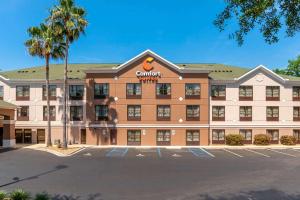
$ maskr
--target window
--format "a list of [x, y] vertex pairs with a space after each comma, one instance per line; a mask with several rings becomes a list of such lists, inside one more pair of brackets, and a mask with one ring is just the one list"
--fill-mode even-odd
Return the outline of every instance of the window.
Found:
[[81, 100], [83, 99], [84, 91], [84, 86], [82, 85], [70, 85], [69, 87], [70, 91], [69, 92], [70, 100]]
[[109, 97], [109, 84], [107, 83], [95, 83], [94, 86], [94, 99], [104, 99], [108, 97]]
[[200, 106], [198, 105], [187, 105], [186, 108], [186, 120], [191, 121], [196, 121], [200, 120]]
[[96, 117], [96, 121], [107, 121], [108, 119], [108, 106], [106, 105], [96, 105], [95, 108]]
[[239, 100], [242, 101], [252, 101], [253, 99], [253, 87], [251, 86], [240, 86], [239, 89]]
[[200, 97], [200, 84], [196, 83], [187, 83], [189, 84], [185, 84], [185, 95], [186, 99], [199, 99]]
[[16, 100], [19, 101], [26, 101], [30, 100], [30, 86], [16, 86]]
[[213, 106], [212, 109], [212, 120], [215, 121], [225, 121], [225, 106]]
[[29, 106], [21, 106], [17, 108], [17, 120], [20, 121], [29, 121]]
[[170, 105], [158, 105], [157, 108], [157, 120], [160, 121], [169, 121], [171, 117], [171, 110]]
[[294, 107], [293, 110], [293, 120], [296, 121], [300, 121], [300, 107]]
[[279, 138], [279, 130], [267, 130], [267, 135], [269, 135], [271, 139], [271, 143], [274, 144], [278, 144]]
[[252, 121], [252, 107], [250, 106], [240, 106], [240, 121]]
[[280, 99], [280, 87], [278, 86], [266, 86], [266, 100], [269, 101], [279, 101]]
[[127, 108], [127, 119], [131, 121], [131, 120], [134, 121], [140, 121], [141, 119], [141, 106], [139, 105], [128, 105]]
[[70, 121], [82, 121], [83, 119], [83, 107], [81, 106], [70, 106]]
[[267, 121], [278, 121], [279, 119], [279, 107], [273, 106], [268, 106], [266, 111], [267, 113]]
[[[55, 106], [50, 106], [50, 121], [55, 121], [56, 119], [56, 110]], [[48, 117], [47, 106], [44, 106], [43, 109], [43, 120], [46, 121], [48, 120]]]
[[[49, 100], [56, 100], [56, 92], [57, 86], [55, 85], [49, 85]], [[47, 100], [46, 86], [44, 84], [43, 87], [43, 100]]]
[[126, 88], [127, 99], [128, 98], [133, 98], [140, 99], [142, 94], [142, 90], [141, 85], [140, 83], [127, 83]]
[[156, 97], [159, 98], [171, 98], [171, 84], [167, 83], [159, 83], [157, 84], [156, 85]]
[[130, 145], [141, 145], [141, 130], [128, 130], [127, 133], [127, 144]]
[[300, 86], [294, 86], [293, 89], [293, 101], [300, 101]]
[[251, 144], [252, 142], [252, 130], [250, 129], [240, 129], [240, 134], [244, 139], [244, 143], [247, 144]]
[[297, 144], [299, 144], [300, 142], [300, 130], [293, 130], [293, 135], [296, 139], [297, 140]]
[[200, 143], [200, 135], [199, 130], [187, 130], [186, 133], [186, 145], [199, 145]]
[[171, 131], [169, 130], [157, 130], [157, 145], [159, 146], [170, 145], [171, 143]]
[[213, 100], [226, 100], [226, 86], [224, 85], [212, 85], [211, 90], [212, 101]]
[[213, 129], [212, 132], [212, 143], [215, 144], [224, 144], [225, 142], [225, 130], [217, 129]]
[[4, 87], [2, 86], [0, 86], [0, 100], [3, 100], [4, 96]]

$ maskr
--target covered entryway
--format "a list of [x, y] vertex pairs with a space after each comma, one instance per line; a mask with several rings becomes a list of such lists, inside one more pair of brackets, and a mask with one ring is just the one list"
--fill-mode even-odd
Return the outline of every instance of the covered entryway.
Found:
[[15, 131], [14, 118], [16, 106], [7, 102], [0, 100], [0, 146], [3, 147], [10, 147], [15, 145]]

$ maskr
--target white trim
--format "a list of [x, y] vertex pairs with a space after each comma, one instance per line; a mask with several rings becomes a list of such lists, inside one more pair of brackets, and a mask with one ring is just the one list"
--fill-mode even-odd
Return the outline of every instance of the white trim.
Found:
[[266, 72], [266, 73], [271, 75], [280, 81], [284, 82], [284, 84], [287, 80], [288, 82], [288, 79], [285, 79], [277, 74], [271, 70], [267, 68], [263, 65], [260, 65], [258, 66], [244, 74], [238, 78], [235, 78], [236, 81], [238, 81], [250, 75], [254, 72], [260, 70], [262, 70]]
[[209, 128], [209, 126], [208, 124], [200, 125], [180, 125], [172, 124], [168, 125], [158, 124], [123, 124], [112, 125], [100, 124], [90, 124], [92, 125], [87, 125], [87, 127], [94, 128], [129, 128]]
[[300, 125], [295, 125], [287, 124], [283, 125], [273, 124], [254, 124], [248, 125], [250, 124], [243, 124], [245, 125], [241, 124], [241, 125], [238, 124], [234, 125], [236, 124], [229, 125], [225, 124], [223, 124], [218, 125], [210, 125], [210, 128], [223, 128], [221, 127], [228, 128], [300, 128]]
[[15, 124], [16, 121], [14, 120], [3, 120], [3, 122], [2, 120], [3, 124]]
[[180, 67], [177, 65], [165, 59], [152, 51], [148, 49], [147, 50], [141, 53], [129, 60], [122, 64], [117, 67], [111, 69], [111, 68], [88, 69], [84, 71], [87, 73], [116, 73], [125, 68], [139, 59], [144, 56], [148, 54], [149, 54], [162, 62], [166, 64], [177, 71], [181, 73], [209, 73], [210, 71], [211, 70], [195, 69], [185, 69], [184, 67]]

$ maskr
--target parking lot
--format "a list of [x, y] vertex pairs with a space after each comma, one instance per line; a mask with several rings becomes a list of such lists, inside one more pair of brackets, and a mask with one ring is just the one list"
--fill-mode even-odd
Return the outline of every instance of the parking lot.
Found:
[[118, 147], [116, 148], [101, 149], [93, 148], [88, 148], [81, 152], [78, 156], [90, 156], [110, 158], [126, 158], [149, 159], [203, 159], [207, 160], [214, 159], [238, 159], [259, 158], [268, 159], [289, 158], [300, 159], [300, 149], [290, 148], [280, 148], [276, 149], [272, 148], [262, 148], [258, 149], [248, 148], [239, 149], [223, 148], [212, 149], [198, 148], [136, 148]]
[[59, 157], [45, 152], [28, 149], [20, 149], [7, 151], [0, 153], [0, 190], [10, 191], [16, 188], [22, 188], [32, 193], [32, 194], [45, 191], [54, 196], [56, 200], [71, 200], [136, 199], [150, 200], [154, 199], [179, 200], [225, 200], [229, 199], [248, 200], [263, 200], [267, 199], [278, 200], [286, 199], [291, 200], [300, 200], [299, 184], [300, 176], [299, 172], [300, 166], [300, 149], [270, 149], [266, 148], [260, 149], [242, 149], [220, 148], [216, 149], [206, 148], [183, 148], [179, 149], [169, 148], [125, 148], [87, 148], [70, 157]]

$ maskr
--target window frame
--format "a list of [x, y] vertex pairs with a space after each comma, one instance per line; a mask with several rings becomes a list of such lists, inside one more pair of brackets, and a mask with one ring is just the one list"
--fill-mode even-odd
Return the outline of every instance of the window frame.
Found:
[[[141, 114], [142, 110], [141, 109], [141, 105], [140, 105], [134, 104], [136, 105], [127, 105], [127, 120], [130, 121], [141, 121]], [[132, 107], [134, 108], [134, 116], [129, 116], [129, 108]], [[140, 112], [139, 116], [136, 116], [136, 108], [138, 108], [139, 106]]]
[[[299, 144], [300, 144], [300, 129], [293, 129], [293, 135], [296, 139], [296, 143]], [[296, 137], [296, 135], [297, 135], [297, 136]]]
[[[110, 84], [108, 83], [94, 83], [94, 99], [105, 99], [109, 97], [110, 89]], [[102, 94], [96, 95], [96, 88], [97, 84], [98, 86], [102, 86], [102, 89], [104, 92], [105, 90], [107, 94]], [[103, 89], [103, 87], [107, 86], [106, 87], [108, 88], [104, 89], [106, 88]], [[100, 89], [99, 91], [101, 91]]]
[[[51, 105], [50, 108], [50, 110], [54, 108], [54, 116], [52, 115], [50, 115], [50, 121], [56, 121], [56, 106]], [[48, 118], [46, 114], [47, 108], [47, 106], [43, 106], [43, 121], [48, 121]]]
[[[30, 113], [29, 114], [30, 110], [29, 112], [29, 106], [19, 106], [17, 109], [17, 120], [20, 121], [29, 121], [29, 117]], [[22, 110], [22, 109], [26, 109], [27, 110], [26, 113], [27, 111], [27, 116], [23, 116], [21, 115], [23, 111]]]
[[[126, 83], [126, 98], [129, 99], [141, 99], [142, 97], [142, 84], [140, 83]], [[136, 91], [135, 90], [137, 86], [135, 85], [139, 85], [140, 89], [140, 94], [130, 94], [128, 93], [129, 89], [128, 87], [131, 85], [133, 85], [132, 91]]]
[[[212, 129], [212, 144], [225, 144], [225, 138], [226, 136], [225, 129]], [[218, 135], [217, 140], [214, 139], [214, 131], [218, 131], [216, 132]], [[220, 134], [222, 131], [223, 137], [220, 137]], [[222, 138], [224, 139], [219, 139]]]
[[[95, 105], [95, 121], [108, 121], [109, 119], [109, 106], [107, 105]], [[97, 109], [99, 106], [99, 111], [106, 112], [107, 114], [107, 116], [103, 115], [104, 116], [100, 116], [101, 112], [99, 113], [98, 114]], [[101, 110], [101, 108], [105, 108], [107, 110], [105, 111], [106, 110]]]
[[[30, 85], [17, 85], [16, 88], [16, 101], [29, 101], [30, 99]], [[22, 92], [21, 90], [22, 95], [20, 97], [18, 94], [18, 88], [22, 88]], [[26, 93], [27, 93], [25, 90], [26, 89], [28, 89], [28, 91], [28, 95], [23, 94]]]
[[[280, 86], [266, 86], [266, 90], [265, 88], [266, 92], [265, 94], [266, 96], [266, 101], [280, 101]], [[274, 89], [277, 88], [278, 90], [278, 97], [276, 96], [274, 96]], [[272, 96], [268, 96], [268, 88], [271, 89]]]
[[[49, 85], [49, 95], [50, 93], [49, 98], [50, 101], [55, 101], [57, 98], [57, 85]], [[42, 88], [42, 100], [45, 101], [47, 100], [46, 89], [46, 85], [43, 85]], [[51, 86], [54, 91], [53, 87], [55, 87], [55, 93], [54, 97], [52, 94], [51, 96]]]
[[[139, 129], [128, 129], [127, 132], [127, 145], [130, 146], [137, 146], [141, 145], [141, 139], [142, 131]], [[133, 141], [129, 141], [129, 137], [130, 139], [129, 134], [131, 132], [135, 132], [133, 133], [134, 135], [134, 139]], [[136, 138], [139, 138], [137, 141]]]
[[[267, 129], [266, 132], [267, 135], [270, 136], [271, 140], [270, 143], [273, 144], [278, 144], [279, 142], [280, 135], [279, 130], [280, 129]], [[276, 130], [278, 135], [277, 138], [277, 140], [274, 140], [274, 135], [273, 134]]]
[[[186, 121], [199, 121], [200, 119], [200, 105], [186, 105]], [[193, 114], [194, 112], [194, 108], [198, 108], [198, 116], [188, 116], [188, 107], [192, 107], [193, 109]]]
[[[266, 121], [279, 121], [280, 112], [279, 111], [279, 106], [267, 106], [266, 109]], [[278, 116], [276, 117], [273, 116], [274, 114], [274, 109], [277, 108], [278, 112]], [[268, 115], [268, 109], [272, 109], [272, 116], [269, 116]]]
[[[226, 87], [227, 89], [226, 85], [212, 85], [211, 88], [211, 96], [212, 100], [226, 100]], [[224, 96], [220, 96], [219, 94], [221, 90], [219, 89], [222, 87], [224, 87], [224, 94], [225, 94]], [[217, 89], [216, 91], [218, 94], [218, 96], [212, 95], [214, 94], [213, 90], [214, 90], [213, 88]]]
[[[300, 86], [293, 86], [292, 91], [292, 95], [293, 101], [300, 101]], [[297, 89], [296, 93], [297, 91], [297, 96], [294, 96], [295, 89], [296, 91]]]
[[[69, 85], [69, 99], [72, 100], [83, 100], [84, 96], [84, 85]], [[74, 87], [76, 88], [76, 95], [78, 91], [77, 91], [79, 87], [82, 87], [82, 95], [80, 96], [75, 95], [77, 96], [71, 96], [71, 90], [72, 92], [71, 88]]]
[[[239, 109], [239, 117], [240, 121], [252, 121], [252, 120], [253, 113], [252, 106], [240, 106]], [[242, 107], [243, 108], [250, 108], [251, 110], [251, 116], [241, 116]], [[247, 113], [246, 111], [245, 114]]]
[[[243, 143], [246, 144], [252, 144], [253, 137], [253, 133], [252, 129], [240, 129], [239, 132], [240, 135], [244, 137]], [[247, 131], [249, 131], [251, 135], [251, 140], [247, 139], [247, 137], [245, 136], [247, 133]], [[241, 133], [244, 131], [245, 131], [245, 133]]]
[[[171, 141], [172, 135], [171, 130], [167, 129], [160, 129], [156, 131], [156, 142], [157, 146], [169, 146], [171, 145]], [[160, 133], [162, 133], [162, 139], [164, 140], [159, 140], [160, 137], [159, 136]], [[165, 140], [168, 138], [170, 140]]]
[[[171, 105], [157, 105], [156, 113], [157, 121], [170, 121], [171, 119]], [[165, 110], [167, 108], [169, 108], [170, 112], [169, 111], [169, 116], [165, 116], [165, 115], [164, 116], [160, 116], [158, 115], [159, 113], [159, 107], [163, 107], [164, 114], [165, 114]]]
[[[185, 83], [185, 98], [188, 99], [200, 99], [201, 97], [201, 84], [199, 83]], [[188, 88], [187, 89], [188, 85], [192, 85], [197, 87], [198, 85], [199, 89], [199, 94], [187, 94]], [[192, 91], [192, 93], [195, 93], [195, 88], [193, 88]]]
[[[253, 86], [247, 85], [243, 85], [239, 86], [239, 101], [253, 101]], [[251, 88], [251, 96], [247, 96], [247, 89], [248, 89]], [[241, 90], [244, 90], [245, 96], [241, 96]]]
[[[293, 121], [300, 121], [300, 106], [294, 106], [293, 109]], [[299, 110], [297, 112], [299, 113], [297, 114], [299, 115], [295, 116], [295, 110]]]
[[[70, 111], [69, 115], [70, 113], [69, 117], [70, 115], [70, 121], [83, 121], [83, 106], [70, 106], [69, 110], [70, 109], [69, 113]], [[77, 117], [78, 118], [74, 120], [74, 117], [72, 117], [72, 109], [76, 108], [75, 107], [78, 109], [80, 108], [81, 112], [81, 116]], [[77, 113], [75, 114], [78, 114], [78, 110], [76, 110]]]
[[4, 86], [2, 85], [0, 85], [0, 100], [3, 100], [4, 98]]
[[[189, 146], [196, 146], [200, 145], [200, 130], [191, 129], [187, 129], [186, 132], [186, 145]], [[188, 135], [190, 132], [192, 136], [192, 140], [189, 141], [188, 139]], [[194, 140], [194, 135], [195, 133], [198, 134], [198, 140]]]
[[[156, 88], [155, 86], [156, 92], [155, 90], [156, 96], [156, 98], [159, 99], [171, 99], [172, 91], [172, 87], [171, 83], [156, 83]], [[165, 89], [166, 88], [162, 89], [167, 91], [166, 92], [168, 93], [168, 89], [169, 91], [170, 89], [170, 93], [168, 94], [162, 94], [158, 93], [160, 91], [159, 86], [160, 85], [164, 85], [169, 86], [171, 88], [169, 89], [168, 88], [168, 87]]]
[[[225, 121], [226, 114], [226, 110], [225, 106], [212, 106], [212, 121]], [[220, 108], [224, 108], [224, 117], [219, 117], [220, 112]], [[218, 117], [214, 117], [214, 108], [218, 108]]]

